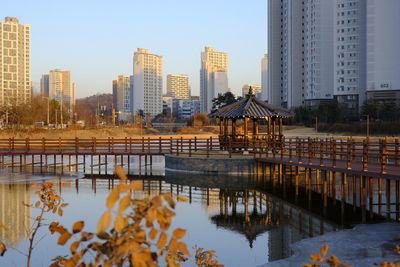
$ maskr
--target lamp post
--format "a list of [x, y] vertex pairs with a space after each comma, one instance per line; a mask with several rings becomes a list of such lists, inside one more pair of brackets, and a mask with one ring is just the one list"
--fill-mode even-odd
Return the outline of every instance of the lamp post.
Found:
[[367, 124], [366, 129], [366, 136], [369, 137], [369, 133], [370, 121], [369, 115], [366, 115], [367, 120], [366, 121]]

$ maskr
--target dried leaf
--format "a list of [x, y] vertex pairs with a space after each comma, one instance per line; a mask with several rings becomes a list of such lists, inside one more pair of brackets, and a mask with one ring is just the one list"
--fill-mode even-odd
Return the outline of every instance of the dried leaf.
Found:
[[175, 201], [172, 199], [171, 194], [165, 194], [163, 195], [165, 200], [166, 200], [170, 207], [174, 209], [175, 207]]
[[154, 240], [156, 237], [158, 233], [158, 230], [154, 228], [152, 228], [149, 234], [149, 238], [152, 240]]
[[157, 243], [157, 248], [160, 249], [164, 247], [167, 241], [167, 236], [165, 232], [162, 232], [160, 235], [159, 239]]
[[311, 254], [310, 258], [312, 261], [317, 262], [321, 261], [323, 258], [320, 256], [322, 255], [316, 254], [312, 255]]
[[70, 247], [70, 250], [72, 254], [75, 254], [78, 247], [79, 247], [80, 243], [79, 241], [76, 241], [72, 243]]
[[116, 165], [118, 166], [115, 166], [115, 172], [118, 177], [122, 180], [128, 180], [127, 175], [125, 173], [124, 169], [120, 166]]
[[108, 195], [106, 203], [107, 208], [112, 209], [117, 201], [118, 201], [119, 197], [119, 192], [118, 187], [115, 187], [109, 195]]
[[320, 249], [320, 254], [325, 257], [329, 249], [329, 246], [326, 244], [324, 244]]
[[70, 204], [66, 203], [64, 203], [60, 205], [62, 208], [66, 207]]
[[178, 249], [185, 255], [189, 257], [190, 256], [190, 252], [188, 251], [187, 246], [184, 242], [179, 242], [178, 245]]
[[0, 241], [0, 256], [3, 256], [7, 250], [7, 249], [4, 243]]
[[177, 195], [177, 200], [180, 202], [187, 202], [188, 200], [189, 199], [180, 195]]
[[34, 189], [40, 189], [38, 184], [33, 184], [31, 187]]
[[117, 232], [118, 233], [122, 233], [122, 230], [127, 226], [128, 222], [128, 220], [127, 220], [121, 216], [119, 214], [116, 218], [115, 222], [114, 227]]
[[35, 208], [38, 208], [40, 205], [40, 201], [37, 201], [35, 204]]
[[59, 216], [63, 216], [63, 211], [60, 207], [58, 210], [58, 214]]
[[131, 181], [130, 188], [132, 190], [142, 190], [143, 188], [143, 182], [139, 181], [133, 181], [132, 183]]
[[106, 211], [102, 216], [98, 224], [97, 229], [97, 233], [101, 233], [106, 231], [109, 226], [110, 226], [112, 217], [110, 211]]
[[64, 245], [72, 236], [72, 234], [68, 232], [66, 232], [62, 234], [59, 238], [57, 242], [57, 244], [62, 245]]
[[79, 233], [84, 227], [85, 226], [84, 221], [80, 221], [76, 222], [73, 224], [72, 231], [74, 234], [77, 233]]
[[173, 231], [173, 236], [174, 238], [179, 239], [183, 238], [186, 234], [187, 231], [184, 229], [178, 228]]
[[119, 214], [120, 213], [124, 212], [129, 206], [130, 204], [130, 200], [131, 200], [129, 195], [128, 195], [124, 197], [123, 197], [120, 202], [118, 210]]

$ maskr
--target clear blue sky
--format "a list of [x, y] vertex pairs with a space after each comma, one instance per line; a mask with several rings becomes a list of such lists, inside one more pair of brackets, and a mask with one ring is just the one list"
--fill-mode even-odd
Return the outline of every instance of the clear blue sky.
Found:
[[189, 74], [193, 95], [199, 95], [200, 52], [208, 45], [229, 54], [229, 85], [235, 93], [239, 93], [241, 86], [247, 83], [260, 83], [260, 61], [266, 50], [266, 0], [252, 0], [248, 1], [238, 0], [132, 0], [128, 1], [116, 0], [70, 0], [66, 1], [30, 0], [14, 0], [1, 2], [0, 7], [1, 21], [6, 16], [16, 16], [22, 24], [30, 24], [32, 28], [32, 70], [35, 87], [39, 86], [40, 75], [56, 68], [71, 70], [76, 86], [76, 94], [78, 98], [98, 93], [111, 93], [112, 80], [121, 74], [131, 75], [133, 54], [137, 47], [149, 48], [151, 53], [162, 55], [164, 64], [164, 74]]

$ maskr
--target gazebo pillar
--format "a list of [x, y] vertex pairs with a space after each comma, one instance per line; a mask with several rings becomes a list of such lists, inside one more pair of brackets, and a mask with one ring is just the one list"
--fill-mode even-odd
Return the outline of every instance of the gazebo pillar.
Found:
[[271, 117], [267, 117], [267, 133], [269, 139], [271, 136]]
[[219, 122], [220, 134], [222, 137], [223, 133], [223, 118], [219, 118]]
[[281, 140], [282, 134], [282, 126], [283, 128], [282, 123], [282, 119], [283, 118], [279, 117], [279, 140]]
[[276, 117], [272, 117], [272, 131], [273, 135], [272, 136], [274, 142], [276, 139]]
[[257, 119], [253, 119], [253, 138], [258, 135], [258, 124]]
[[236, 136], [236, 118], [233, 118], [232, 121], [232, 135], [235, 136]]
[[248, 135], [248, 119], [246, 116], [244, 119], [244, 136], [247, 137]]
[[226, 138], [228, 134], [228, 120], [226, 117], [224, 120], [224, 134]]

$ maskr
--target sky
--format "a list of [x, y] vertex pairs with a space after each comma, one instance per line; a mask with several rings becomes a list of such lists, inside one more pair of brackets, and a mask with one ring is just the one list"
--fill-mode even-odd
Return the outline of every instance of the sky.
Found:
[[261, 84], [261, 59], [266, 51], [266, 0], [147, 0], [96, 0], [66, 0], [62, 1], [34, 0], [1, 0], [0, 5], [0, 20], [7, 16], [17, 17], [21, 24], [31, 24], [32, 70], [33, 82], [37, 91], [40, 86], [40, 76], [52, 69], [71, 70], [73, 79], [76, 85], [76, 97], [80, 98], [100, 93], [112, 93], [112, 81], [119, 75], [133, 75], [133, 54], [137, 48], [147, 48], [152, 53], [163, 56], [164, 93], [166, 89], [166, 74], [188, 74], [192, 90], [192, 95], [199, 95], [200, 54], [205, 46], [215, 47], [217, 51], [229, 53], [229, 85], [235, 94], [239, 94], [244, 84]]

